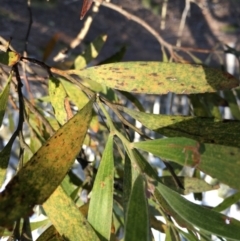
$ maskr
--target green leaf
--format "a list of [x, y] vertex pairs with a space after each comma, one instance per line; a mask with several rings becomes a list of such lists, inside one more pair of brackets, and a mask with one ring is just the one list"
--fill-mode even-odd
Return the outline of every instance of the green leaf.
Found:
[[5, 52], [0, 52], [0, 63], [4, 65], [12, 66], [17, 63], [20, 59], [20, 55], [17, 53], [12, 51], [9, 51]]
[[164, 184], [175, 191], [185, 195], [192, 193], [197, 193], [204, 192], [219, 188], [219, 186], [213, 186], [205, 182], [204, 180], [196, 178], [190, 177], [182, 177], [178, 176], [178, 179], [182, 184], [184, 188], [184, 190], [181, 189], [176, 187], [176, 184], [172, 176], [165, 176], [159, 178], [163, 184]]
[[53, 193], [49, 198], [43, 205], [43, 207], [54, 226], [62, 237], [64, 237], [64, 240], [74, 241], [78, 240], [85, 241], [94, 240], [92, 241], [97, 241], [99, 240], [96, 234], [91, 226], [70, 197], [63, 190], [60, 185]]
[[230, 146], [240, 147], [240, 135], [238, 134], [240, 131], [240, 121], [230, 120], [217, 121], [213, 118], [208, 118], [188, 116], [173, 116], [158, 114], [153, 114], [141, 112], [133, 110], [123, 107], [121, 107], [121, 110], [140, 122], [149, 129], [157, 132], [163, 135], [170, 137], [176, 137], [176, 136], [189, 138], [194, 139], [200, 142], [208, 143], [212, 143]]
[[51, 226], [46, 229], [38, 238], [36, 241], [65, 241], [65, 239], [59, 235], [59, 234], [56, 229], [52, 224]]
[[49, 94], [51, 103], [54, 110], [54, 113], [56, 118], [61, 125], [63, 125], [67, 120], [67, 114], [65, 108], [65, 103], [66, 93], [64, 88], [61, 82], [57, 78], [53, 77], [52, 76], [49, 80]]
[[76, 73], [83, 77], [88, 78], [111, 88], [132, 92], [154, 94], [167, 94], [168, 92], [172, 92], [180, 94], [200, 93], [209, 92], [214, 92], [218, 90], [230, 89], [238, 86], [238, 80], [231, 75], [223, 72], [220, 70], [207, 67], [201, 65], [172, 63], [154, 62], [125, 62], [121, 63], [116, 63], [96, 66], [78, 71]]
[[194, 167], [205, 173], [234, 188], [239, 189], [240, 176], [239, 178], [240, 168], [239, 163], [240, 149], [238, 148], [219, 145], [209, 144], [200, 144], [193, 140], [186, 138], [167, 138], [165, 139], [160, 139], [135, 143], [132, 143], [134, 147], [151, 153], [163, 159], [171, 160], [180, 164], [186, 166]]
[[89, 209], [88, 216], [88, 220], [91, 225], [96, 231], [99, 235], [101, 240], [109, 240], [111, 233], [112, 218], [113, 198], [113, 193], [114, 171], [113, 146], [113, 137], [114, 136], [110, 135], [107, 142], [98, 170], [92, 191]]
[[61, 182], [71, 166], [75, 158], [79, 152], [85, 137], [92, 114], [92, 107], [94, 99], [92, 99], [88, 104], [55, 133], [34, 155], [19, 171], [8, 184], [5, 189], [0, 195], [0, 225], [11, 225], [17, 219], [28, 214], [34, 205], [43, 203], [53, 192]]
[[148, 204], [147, 199], [145, 193], [145, 184], [143, 178], [140, 174], [136, 179], [133, 186], [130, 197], [127, 211], [126, 216], [125, 237], [124, 241], [133, 241], [131, 240], [145, 241], [150, 240], [150, 232], [149, 234], [150, 229], [148, 211]]
[[240, 120], [240, 113], [239, 106], [237, 102], [236, 98], [232, 91], [224, 91], [224, 97], [227, 101], [228, 103], [232, 114], [235, 119]]
[[85, 106], [88, 101], [88, 97], [75, 85], [61, 78], [59, 78], [67, 93], [67, 94], [72, 102], [80, 109], [84, 106]]
[[228, 208], [232, 205], [239, 201], [240, 199], [240, 192], [238, 192], [228, 197], [221, 203], [214, 208], [212, 209], [217, 212], [221, 212]]
[[8, 100], [8, 98], [10, 90], [10, 85], [12, 77], [12, 71], [10, 75], [9, 75], [7, 83], [3, 90], [0, 94], [0, 125], [1, 127], [4, 116]]
[[98, 37], [93, 41], [93, 42], [88, 45], [85, 51], [82, 55], [80, 55], [75, 59], [74, 64], [75, 69], [81, 69], [85, 67], [90, 61], [97, 57], [99, 53], [107, 39], [107, 35], [103, 35]]
[[234, 219], [218, 213], [209, 209], [203, 207], [190, 202], [185, 199], [178, 194], [167, 187], [160, 183], [159, 183], [155, 191], [160, 193], [165, 199], [174, 211], [186, 221], [191, 224], [199, 228], [199, 229], [208, 233], [217, 235], [228, 239], [235, 240], [239, 240], [240, 234], [240, 222]]
[[1, 150], [0, 155], [0, 188], [4, 182], [8, 166], [10, 158], [12, 147], [14, 140], [14, 138], [11, 138], [5, 147]]

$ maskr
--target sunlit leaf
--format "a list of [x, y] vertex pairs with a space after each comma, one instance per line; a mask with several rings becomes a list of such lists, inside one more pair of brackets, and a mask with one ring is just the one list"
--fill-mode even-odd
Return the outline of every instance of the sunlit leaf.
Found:
[[200, 142], [208, 143], [212, 143], [230, 146], [240, 147], [240, 135], [238, 134], [240, 131], [240, 121], [230, 120], [217, 121], [213, 118], [207, 118], [188, 116], [177, 116], [145, 113], [122, 107], [121, 106], [121, 110], [140, 122], [146, 127], [159, 133], [166, 136], [173, 137], [180, 136], [194, 139]]
[[106, 144], [106, 145], [95, 180], [92, 192], [91, 197], [88, 215], [88, 220], [89, 222], [99, 235], [101, 237], [107, 240], [110, 239], [112, 219], [113, 197], [114, 168], [113, 149], [113, 137], [114, 136], [110, 135]]
[[53, 193], [49, 198], [43, 205], [43, 207], [54, 226], [60, 235], [64, 237], [64, 241], [66, 239], [70, 241], [77, 241], [75, 240], [87, 241], [91, 240], [95, 241], [99, 240], [96, 234], [86, 219], [83, 215], [78, 209], [78, 208], [70, 197], [63, 190], [60, 185]]
[[34, 205], [43, 203], [52, 193], [61, 182], [71, 166], [81, 147], [88, 128], [89, 123], [91, 119], [93, 99], [62, 127], [44, 144], [24, 167], [20, 169], [16, 176], [11, 180], [4, 191], [0, 195], [0, 225], [11, 225], [17, 219], [28, 214]]
[[185, 199], [178, 194], [167, 187], [159, 183], [157, 188], [155, 190], [160, 193], [165, 199], [174, 211], [179, 215], [186, 221], [197, 227], [201, 230], [203, 230], [208, 233], [218, 235], [231, 240], [239, 240], [240, 234], [240, 222], [235, 219], [226, 216], [218, 213], [209, 209], [203, 207], [190, 202]]
[[81, 69], [85, 67], [91, 61], [98, 56], [99, 53], [107, 39], [107, 35], [101, 35], [103, 36], [98, 36], [93, 42], [88, 45], [85, 51], [82, 55], [80, 55], [75, 59], [74, 64], [75, 69]]
[[7, 51], [9, 52], [0, 52], [0, 63], [4, 65], [12, 66], [17, 63], [20, 59], [20, 55], [18, 53], [11, 51]]
[[67, 94], [72, 102], [80, 109], [84, 106], [85, 106], [88, 101], [88, 98], [79, 88], [68, 81], [64, 80], [65, 79], [60, 78], [60, 80], [65, 89]]
[[62, 84], [57, 78], [53, 77], [52, 76], [49, 80], [49, 94], [51, 103], [54, 110], [54, 112], [55, 116], [59, 123], [63, 125], [67, 120], [67, 115], [64, 102], [66, 97], [66, 93], [64, 88]]
[[140, 174], [136, 179], [133, 186], [130, 197], [127, 211], [126, 216], [125, 237], [124, 241], [133, 241], [131, 240], [145, 241], [150, 240], [150, 235], [149, 233], [150, 229], [148, 213], [148, 204], [145, 192], [145, 184], [143, 178]]
[[200, 93], [209, 92], [214, 92], [218, 90], [230, 89], [238, 86], [238, 80], [231, 75], [220, 70], [202, 66], [203, 65], [156, 62], [124, 62], [122, 63], [115, 63], [92, 67], [79, 71], [78, 74], [83, 77], [88, 78], [106, 86], [113, 88], [130, 92], [154, 94], [167, 94], [168, 92], [172, 92], [180, 94]]
[[219, 145], [211, 144], [200, 144], [193, 140], [186, 138], [167, 138], [165, 139], [160, 139], [135, 143], [132, 143], [134, 147], [151, 153], [161, 158], [173, 161], [178, 163], [184, 166], [194, 167], [205, 173], [234, 188], [239, 189], [239, 184], [240, 178], [238, 174], [240, 173], [239, 159], [240, 153], [240, 148], [231, 147]]

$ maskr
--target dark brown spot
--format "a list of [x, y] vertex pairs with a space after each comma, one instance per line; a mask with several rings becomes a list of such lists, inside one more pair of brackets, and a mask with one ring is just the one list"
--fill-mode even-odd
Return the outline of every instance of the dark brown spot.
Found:
[[135, 79], [135, 77], [134, 76], [130, 76], [130, 79]]
[[112, 78], [107, 78], [107, 80], [112, 80]]
[[159, 75], [156, 73], [152, 73], [148, 75], [156, 77]]
[[141, 63], [138, 65], [142, 66], [146, 66], [148, 64], [146, 63]]
[[158, 85], [163, 85], [163, 82], [158, 82]]
[[130, 91], [136, 92], [134, 91], [138, 91], [138, 89], [136, 88], [135, 88]]
[[192, 89], [196, 89], [195, 86], [192, 85], [191, 87]]
[[181, 86], [185, 86], [182, 82], [181, 85]]
[[49, 146], [51, 144], [47, 143], [46, 146]]
[[230, 151], [230, 155], [233, 156], [236, 154], [232, 152], [231, 153]]

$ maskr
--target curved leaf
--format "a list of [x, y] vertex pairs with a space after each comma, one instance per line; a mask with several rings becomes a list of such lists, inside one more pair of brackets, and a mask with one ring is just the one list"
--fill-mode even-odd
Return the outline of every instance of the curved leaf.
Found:
[[91, 197], [88, 214], [88, 220], [89, 222], [103, 240], [110, 240], [112, 220], [113, 196], [114, 171], [113, 147], [113, 137], [114, 136], [110, 135], [107, 142], [100, 164], [94, 184], [92, 192]]
[[71, 119], [54, 134], [34, 155], [9, 183], [4, 191], [0, 195], [0, 225], [11, 225], [14, 221], [22, 216], [28, 215], [34, 205], [43, 203], [52, 193], [61, 182], [74, 161], [74, 159], [79, 152], [88, 128], [89, 123], [91, 119], [92, 112], [93, 98], [88, 104]]
[[238, 192], [228, 197], [221, 203], [215, 207], [212, 209], [217, 212], [221, 212], [228, 208], [232, 205], [234, 204], [240, 200], [240, 192]]
[[205, 173], [234, 188], [239, 189], [240, 176], [239, 175], [240, 171], [239, 160], [240, 152], [240, 148], [231, 147], [219, 145], [209, 144], [200, 144], [193, 140], [186, 138], [167, 138], [165, 139], [160, 139], [135, 143], [132, 143], [134, 147], [151, 153], [161, 158], [173, 161], [183, 165], [194, 167]]
[[49, 218], [58, 232], [65, 240], [74, 241], [78, 240], [85, 241], [94, 240], [92, 241], [97, 241], [99, 240], [96, 234], [92, 228], [78, 208], [73, 201], [64, 191], [60, 185], [53, 193], [49, 198], [43, 205], [43, 207], [47, 214]]
[[[238, 80], [231, 75], [220, 70], [207, 67], [201, 65], [191, 64], [170, 63], [158, 62], [124, 62], [122, 63], [116, 63], [97, 66], [85, 69], [75, 72], [79, 74], [80, 76], [85, 77], [112, 88], [130, 92], [154, 94], [165, 94], [169, 92], [172, 92], [180, 94], [201, 93], [208, 92], [214, 92], [218, 90], [230, 89], [238, 86]], [[74, 73], [74, 71], [70, 72]]]
[[150, 229], [148, 211], [148, 204], [145, 192], [144, 182], [143, 178], [140, 174], [136, 179], [133, 186], [130, 197], [127, 211], [126, 216], [125, 237], [124, 241], [133, 241], [131, 240], [145, 241], [150, 240], [150, 232], [149, 234]]
[[188, 201], [175, 192], [160, 183], [159, 183], [155, 191], [160, 193], [176, 213], [181, 216], [181, 218], [191, 224], [208, 233], [217, 235], [228, 239], [235, 240], [239, 240], [240, 234], [240, 222], [235, 219], [223, 215], [211, 210], [195, 204]]
[[121, 111], [123, 111], [132, 117], [140, 122], [149, 129], [157, 132], [163, 135], [170, 137], [176, 137], [176, 136], [189, 138], [194, 139], [200, 142], [208, 143], [212, 143], [230, 146], [240, 147], [240, 122], [235, 120], [229, 120], [217, 121], [213, 118], [208, 118], [188, 116], [178, 116], [146, 113], [133, 110], [123, 107], [119, 107]]

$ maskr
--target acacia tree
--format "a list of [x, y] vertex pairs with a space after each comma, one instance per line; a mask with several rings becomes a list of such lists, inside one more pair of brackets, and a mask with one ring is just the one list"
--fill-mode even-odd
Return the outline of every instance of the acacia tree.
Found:
[[[75, 58], [72, 69], [62, 70], [48, 65], [42, 61], [24, 56], [14, 51], [10, 47], [4, 52], [0, 52], [0, 61], [5, 82], [0, 97], [0, 123], [2, 124], [5, 112], [9, 113], [13, 109], [7, 104], [14, 94], [10, 86], [15, 86], [17, 94], [18, 123], [6, 145], [0, 152], [0, 164], [1, 184], [4, 180], [14, 141], [18, 138], [20, 158], [17, 172], [0, 195], [0, 216], [1, 236], [11, 235], [17, 240], [27, 240], [31, 235], [31, 231], [42, 225], [50, 225], [48, 229], [39, 236], [38, 241], [45, 240], [120, 240], [124, 235], [124, 240], [152, 240], [151, 227], [166, 234], [166, 239], [179, 240], [183, 237], [188, 240], [210, 240], [212, 235], [229, 240], [240, 240], [240, 222], [220, 213], [239, 199], [239, 192], [233, 195], [218, 206], [213, 208], [206, 207], [189, 202], [183, 196], [189, 193], [200, 193], [217, 188], [206, 183], [201, 177], [200, 172], [207, 174], [235, 189], [239, 189], [239, 167], [240, 145], [238, 132], [240, 128], [238, 120], [223, 120], [218, 110], [219, 100], [224, 100], [216, 92], [220, 90], [226, 90], [226, 96], [233, 94], [229, 90], [234, 88], [237, 94], [238, 80], [229, 74], [216, 69], [201, 65], [181, 63], [182, 59], [171, 45], [159, 38], [168, 55], [180, 63], [160, 62], [119, 62], [120, 53], [111, 58], [111, 62], [88, 68], [85, 67], [98, 53], [107, 39], [102, 35], [88, 46], [84, 53]], [[157, 115], [147, 112], [133, 93], [148, 94], [166, 94], [170, 92], [188, 95], [194, 109], [194, 115], [189, 116], [171, 115]], [[36, 65], [45, 70], [48, 76], [47, 94], [40, 98], [30, 98], [23, 95], [22, 88], [23, 84], [21, 78], [22, 65]], [[103, 144], [104, 149], [100, 154], [99, 166], [89, 164], [82, 152], [82, 146], [95, 148], [96, 140]], [[146, 153], [152, 153], [163, 161], [167, 169], [165, 175], [160, 177], [155, 169], [146, 159]], [[33, 214], [35, 205], [41, 205], [42, 211], [48, 218], [42, 222], [29, 222], [29, 217]], [[85, 171], [86, 180], [82, 181], [71, 169], [76, 156]], [[194, 171], [192, 176], [177, 176], [178, 169], [185, 166], [192, 167]], [[146, 128], [142, 130], [133, 125], [131, 119], [140, 121]], [[78, 194], [87, 190], [88, 200], [83, 203]], [[148, 130], [162, 135], [154, 139], [149, 137]], [[133, 133], [138, 133], [142, 139], [138, 142], [133, 142]], [[237, 105], [232, 102], [230, 106], [237, 117]], [[165, 219], [165, 223], [155, 219], [155, 215], [160, 215]], [[126, 101], [132, 103], [131, 109], [125, 106]], [[51, 106], [50, 112], [45, 110], [46, 106]], [[184, 232], [179, 226], [186, 228]]]

